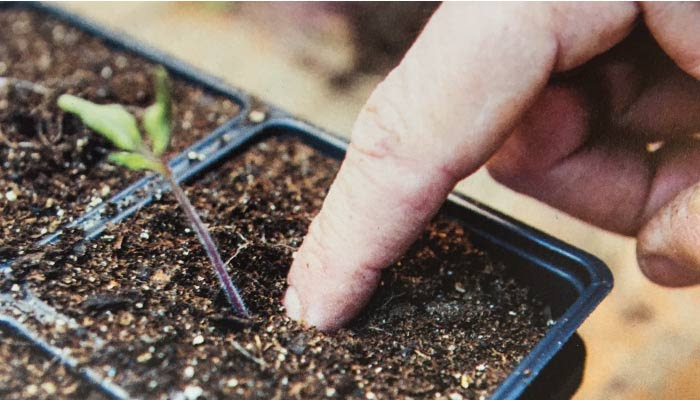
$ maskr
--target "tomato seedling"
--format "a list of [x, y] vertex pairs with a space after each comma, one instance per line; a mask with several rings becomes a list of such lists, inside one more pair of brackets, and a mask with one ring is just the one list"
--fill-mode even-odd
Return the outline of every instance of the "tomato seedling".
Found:
[[63, 110], [77, 115], [86, 126], [107, 139], [120, 150], [109, 155], [109, 161], [133, 170], [149, 170], [160, 174], [169, 185], [170, 189], [198, 236], [217, 275], [222, 288], [235, 313], [246, 318], [251, 315], [227, 272], [216, 245], [193, 205], [174, 177], [164, 155], [170, 145], [172, 108], [171, 103], [170, 84], [166, 70], [161, 67], [155, 71], [154, 82], [156, 98], [154, 103], [145, 109], [141, 120], [141, 124], [149, 141], [146, 142], [139, 128], [137, 118], [123, 106], [119, 104], [100, 105], [78, 97], [66, 94], [60, 96], [57, 101], [58, 106]]

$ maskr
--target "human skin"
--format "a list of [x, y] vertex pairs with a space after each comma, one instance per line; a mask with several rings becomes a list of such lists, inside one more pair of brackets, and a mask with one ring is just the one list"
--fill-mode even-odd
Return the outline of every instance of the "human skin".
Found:
[[[490, 174], [501, 183], [606, 229], [637, 237], [637, 256], [642, 272], [653, 281], [665, 286], [685, 286], [700, 283], [700, 184], [700, 144], [690, 137], [700, 129], [700, 3], [523, 3], [467, 4], [445, 3], [437, 10], [403, 60], [374, 91], [357, 118], [346, 157], [322, 207], [295, 257], [288, 278], [289, 287], [283, 301], [289, 317], [328, 331], [341, 327], [360, 311], [376, 288], [381, 271], [405, 251], [435, 214], [457, 182], [486, 163]], [[653, 153], [647, 151], [646, 143], [664, 141], [663, 147]]]

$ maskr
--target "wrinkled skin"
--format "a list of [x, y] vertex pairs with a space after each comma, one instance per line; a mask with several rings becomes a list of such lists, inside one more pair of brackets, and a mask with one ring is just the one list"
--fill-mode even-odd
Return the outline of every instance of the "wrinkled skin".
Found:
[[[446, 3], [439, 8], [403, 60], [373, 92], [356, 121], [346, 159], [290, 270], [284, 303], [289, 316], [324, 330], [337, 329], [359, 312], [379, 282], [380, 271], [404, 252], [434, 215], [456, 183], [486, 163], [491, 175], [503, 184], [604, 228], [636, 237], [639, 266], [651, 280], [666, 286], [684, 286], [700, 283], [700, 165], [700, 147], [690, 136], [700, 128], [700, 3], [584, 3], [462, 4]], [[646, 143], [664, 141], [664, 147], [653, 153], [646, 150]]]

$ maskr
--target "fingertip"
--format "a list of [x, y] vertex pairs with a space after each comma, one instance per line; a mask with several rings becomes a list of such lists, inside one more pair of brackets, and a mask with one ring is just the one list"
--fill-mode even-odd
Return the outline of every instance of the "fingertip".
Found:
[[[320, 246], [318, 240], [313, 238], [314, 233], [310, 233], [301, 249], [296, 254], [288, 276], [288, 287], [282, 300], [288, 317], [306, 326], [326, 332], [337, 330], [354, 317], [366, 303], [377, 285], [381, 275], [380, 270], [366, 269], [353, 263], [342, 263], [343, 257], [328, 257], [326, 253], [331, 247]], [[316, 232], [315, 228], [319, 224], [312, 224], [312, 232]]]
[[283, 304], [285, 308], [287, 316], [291, 319], [301, 322], [302, 320], [302, 309], [298, 293], [296, 289], [292, 286], [289, 286], [287, 289], [283, 298]]
[[640, 269], [652, 281], [662, 286], [675, 287], [682, 287], [694, 285], [700, 283], [700, 260], [698, 227], [700, 223], [700, 185], [696, 185], [682, 191], [672, 200], [659, 209], [637, 234], [637, 257]]
[[685, 287], [695, 285], [700, 283], [700, 271], [675, 262], [669, 258], [661, 255], [652, 255], [641, 256], [638, 260], [639, 266], [644, 275], [651, 281], [662, 286], [671, 287]]

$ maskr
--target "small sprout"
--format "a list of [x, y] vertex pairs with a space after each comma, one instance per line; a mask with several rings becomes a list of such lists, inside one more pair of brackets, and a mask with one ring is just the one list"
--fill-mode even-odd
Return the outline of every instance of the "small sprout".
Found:
[[[168, 183], [173, 194], [188, 218], [207, 254], [219, 279], [221, 286], [235, 313], [242, 316], [250, 315], [238, 291], [230, 278], [216, 246], [207, 229], [184, 192], [175, 179], [163, 155], [169, 147], [171, 134], [171, 103], [170, 86], [167, 73], [163, 67], [159, 67], [154, 73], [154, 84], [157, 101], [146, 109], [143, 115], [142, 124], [150, 143], [150, 148], [144, 142], [135, 117], [120, 104], [100, 105], [75, 96], [64, 94], [58, 98], [57, 104], [63, 110], [77, 115], [86, 126], [107, 139], [116, 147], [124, 151], [111, 153], [108, 158], [111, 162], [133, 170], [149, 170], [159, 173]], [[141, 237], [148, 238], [148, 233], [142, 233]]]

